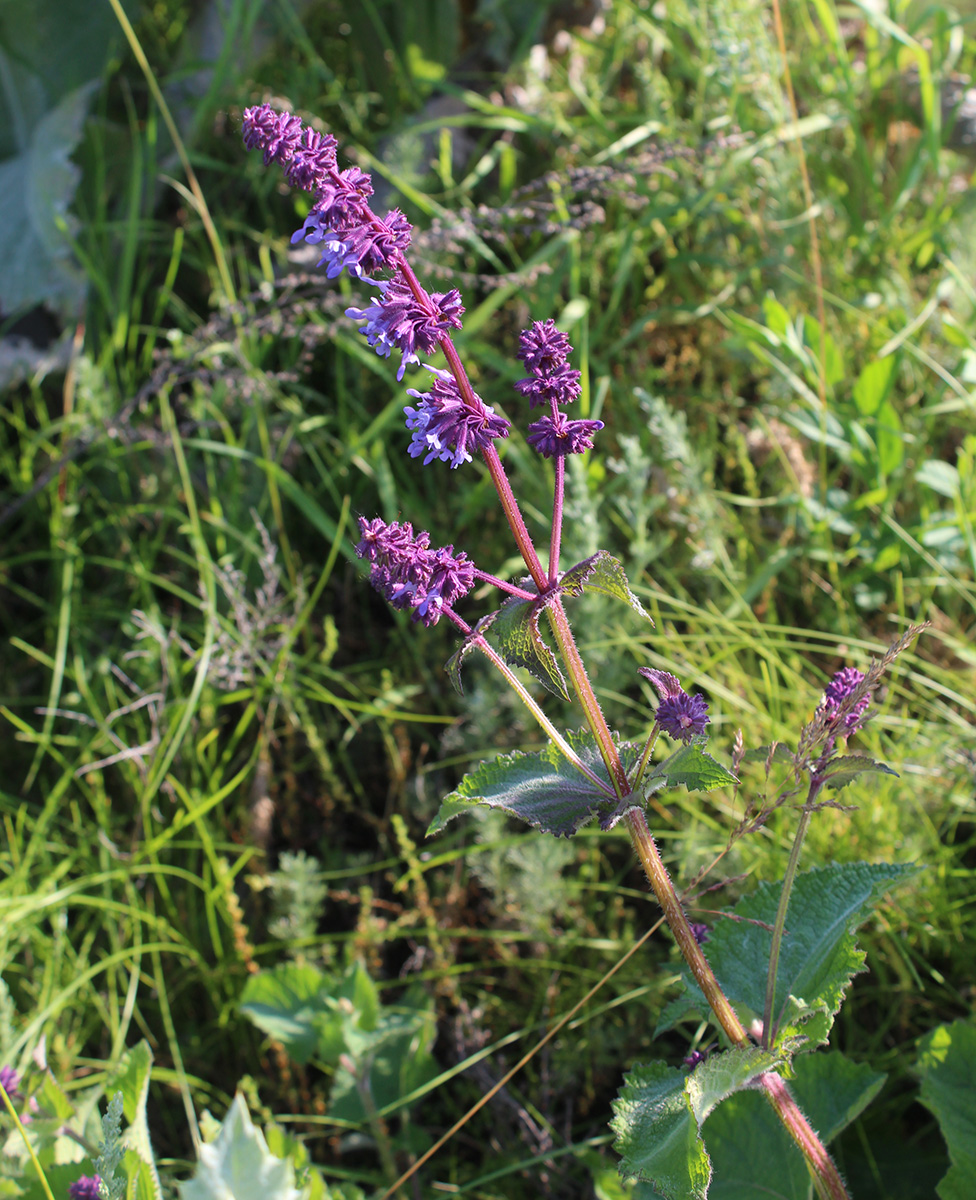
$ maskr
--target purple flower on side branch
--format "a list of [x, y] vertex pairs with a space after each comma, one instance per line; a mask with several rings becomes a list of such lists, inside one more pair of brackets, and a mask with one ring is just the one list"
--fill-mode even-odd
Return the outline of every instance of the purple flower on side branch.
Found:
[[835, 674], [825, 690], [821, 708], [824, 716], [830, 719], [840, 718], [840, 732], [846, 735], [854, 734], [863, 725], [865, 713], [870, 704], [871, 697], [867, 693], [841, 715], [842, 706], [864, 680], [865, 676], [855, 668], [843, 668]]
[[695, 736], [703, 733], [709, 721], [707, 710], [708, 706], [702, 695], [698, 693], [692, 696], [685, 692], [677, 678], [668, 672], [649, 668], [639, 668], [639, 672], [653, 684], [662, 698], [656, 714], [656, 723], [669, 736], [687, 743]]
[[96, 1175], [91, 1177], [82, 1176], [69, 1186], [68, 1193], [70, 1200], [99, 1200], [101, 1179]]
[[595, 420], [569, 420], [559, 408], [578, 399], [581, 393], [580, 371], [568, 367], [567, 359], [572, 347], [566, 334], [558, 330], [553, 319], [534, 322], [530, 328], [521, 332], [518, 356], [529, 372], [529, 376], [515, 383], [514, 387], [523, 396], [529, 399], [531, 408], [542, 403], [548, 407], [548, 413], [529, 425], [527, 439], [530, 446], [545, 457], [558, 458], [592, 449], [594, 435], [604, 427], [603, 422]]
[[7, 1065], [0, 1067], [0, 1083], [10, 1099], [15, 1102], [22, 1098], [21, 1094], [18, 1089], [19, 1080], [20, 1078], [18, 1072], [13, 1068]]
[[371, 583], [396, 608], [414, 608], [415, 618], [428, 626], [436, 624], [444, 611], [452, 609], [456, 602], [471, 590], [475, 582], [475, 566], [462, 551], [455, 556], [452, 545], [431, 551], [429, 534], [422, 531], [415, 535], [409, 522], [388, 524], [380, 519], [359, 518], [361, 540], [356, 549], [357, 555], [371, 563]]
[[546, 457], [558, 457], [570, 454], [577, 454], [593, 448], [593, 436], [603, 427], [603, 422], [596, 420], [568, 420], [564, 413], [558, 412], [553, 416], [546, 415], [528, 426], [527, 440], [530, 446]]

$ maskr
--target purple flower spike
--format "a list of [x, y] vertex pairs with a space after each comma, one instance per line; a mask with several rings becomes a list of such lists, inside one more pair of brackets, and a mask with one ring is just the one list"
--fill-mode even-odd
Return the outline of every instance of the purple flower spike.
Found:
[[371, 281], [381, 294], [366, 308], [348, 308], [345, 314], [356, 320], [367, 321], [361, 330], [370, 345], [384, 358], [394, 349], [400, 350], [402, 359], [397, 378], [402, 379], [407, 364], [419, 362], [418, 351], [429, 355], [434, 351], [440, 338], [447, 336], [449, 329], [461, 329], [460, 315], [464, 312], [459, 291], [455, 288], [446, 293], [425, 294], [419, 301], [401, 273], [387, 281]]
[[370, 521], [360, 517], [359, 522], [362, 539], [357, 547], [357, 554], [371, 562], [371, 582], [395, 608], [414, 608], [415, 618], [428, 626], [436, 624], [445, 608], [453, 608], [454, 604], [471, 590], [475, 582], [474, 565], [463, 552], [455, 556], [452, 545], [431, 551], [429, 535], [423, 531], [414, 536], [410, 522], [387, 524], [379, 519]]
[[652, 682], [662, 699], [656, 714], [656, 722], [663, 731], [673, 738], [688, 743], [695, 736], [703, 733], [710, 719], [707, 714], [708, 705], [701, 694], [690, 695], [686, 693], [675, 676], [667, 672], [649, 668], [640, 668], [639, 673]]
[[82, 1176], [69, 1186], [68, 1193], [71, 1200], [99, 1200], [100, 1177], [96, 1175], [92, 1177]]
[[449, 462], [453, 468], [472, 459], [473, 453], [485, 451], [494, 439], [508, 436], [510, 422], [499, 416], [475, 394], [475, 406], [469, 406], [461, 396], [456, 380], [449, 372], [428, 368], [435, 377], [430, 393], [422, 393], [410, 388], [407, 393], [420, 401], [418, 408], [406, 407], [407, 427], [413, 434], [408, 452], [413, 458], [425, 454], [424, 466], [436, 459]]
[[[825, 690], [821, 708], [828, 720], [838, 716], [841, 706], [866, 677], [855, 668], [843, 668], [835, 674]], [[842, 717], [840, 731], [847, 737], [862, 727], [865, 712], [871, 701], [870, 695], [866, 694]]]
[[527, 440], [530, 445], [541, 454], [548, 458], [581, 453], [593, 448], [593, 435], [604, 427], [603, 422], [595, 420], [568, 420], [564, 413], [558, 412], [553, 416], [546, 415], [528, 426]]

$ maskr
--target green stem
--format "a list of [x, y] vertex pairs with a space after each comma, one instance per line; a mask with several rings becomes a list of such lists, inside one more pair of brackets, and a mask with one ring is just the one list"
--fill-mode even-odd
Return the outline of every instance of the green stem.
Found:
[[515, 691], [548, 736], [570, 763], [592, 783], [606, 793], [611, 800], [614, 794], [607, 786], [581, 759], [554, 725], [505, 661], [483, 637], [475, 636], [471, 640], [487, 657]]
[[763, 1017], [762, 1045], [767, 1050], [774, 1039], [772, 1027], [772, 1017], [775, 999], [778, 964], [791, 893], [797, 871], [800, 854], [810, 821], [811, 811], [809, 807], [820, 788], [821, 782], [815, 777], [811, 784], [807, 805], [803, 809], [784, 877], [772, 935]]

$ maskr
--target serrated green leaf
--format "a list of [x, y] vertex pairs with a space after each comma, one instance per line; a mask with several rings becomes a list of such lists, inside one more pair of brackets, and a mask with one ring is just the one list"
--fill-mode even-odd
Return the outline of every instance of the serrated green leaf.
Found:
[[[798, 875], [792, 892], [777, 974], [778, 1038], [804, 1035], [811, 1050], [825, 1041], [852, 977], [863, 969], [864, 953], [857, 948], [853, 932], [868, 916], [875, 902], [891, 885], [918, 872], [914, 865], [853, 863], [819, 868]], [[782, 883], [764, 883], [732, 909], [737, 920], [717, 922], [707, 945], [707, 957], [728, 999], [750, 1019], [762, 1016], [771, 939]], [[656, 1033], [665, 1031], [690, 1010], [703, 1017], [711, 1015], [703, 995], [686, 970], [681, 979], [685, 992], [663, 1010]]]
[[315, 1054], [320, 1035], [317, 1022], [328, 1004], [330, 991], [336, 982], [311, 964], [286, 963], [250, 976], [245, 984], [240, 1003], [240, 1010], [263, 1031], [283, 1044], [292, 1060], [301, 1065], [307, 1064]]
[[949, 1153], [951, 1168], [936, 1187], [940, 1200], [969, 1200], [976, 1177], [976, 1026], [970, 1021], [959, 1020], [932, 1030], [920, 1043], [917, 1068], [921, 1077], [921, 1102], [936, 1116]]
[[615, 1147], [622, 1158], [621, 1171], [650, 1183], [668, 1200], [697, 1200], [707, 1194], [711, 1170], [708, 1154], [700, 1136], [701, 1128], [714, 1109], [728, 1097], [751, 1084], [758, 1076], [782, 1066], [788, 1059], [793, 1046], [769, 1052], [753, 1046], [713, 1055], [687, 1074], [661, 1063], [639, 1064], [627, 1077], [615, 1103], [612, 1127], [617, 1135]]
[[541, 598], [529, 601], [510, 596], [501, 606], [492, 625], [493, 637], [499, 651], [508, 664], [528, 669], [549, 691], [565, 700], [570, 699], [567, 687], [555, 656], [543, 639], [538, 627], [538, 621], [546, 603]]
[[294, 1185], [294, 1168], [290, 1161], [277, 1158], [269, 1152], [263, 1133], [252, 1123], [243, 1097], [238, 1092], [222, 1124], [220, 1133], [212, 1143], [200, 1145], [198, 1168], [192, 1180], [177, 1184], [181, 1200], [298, 1200], [301, 1195]]
[[685, 786], [689, 791], [707, 791], [721, 786], [732, 785], [737, 782], [736, 777], [703, 750], [701, 742], [696, 741], [682, 746], [666, 759], [656, 765], [645, 777], [647, 781], [665, 778], [669, 787]]
[[615, 1148], [622, 1158], [621, 1171], [650, 1183], [668, 1200], [706, 1200], [712, 1170], [684, 1091], [685, 1073], [659, 1062], [637, 1065], [628, 1074], [613, 1106], [614, 1116], [610, 1124], [616, 1135]]
[[862, 755], [848, 755], [833, 760], [828, 764], [823, 773], [826, 787], [835, 790], [839, 790], [862, 774], [869, 772], [886, 774], [897, 777], [897, 772], [885, 764]]
[[[557, 836], [569, 836], [595, 815], [599, 808], [612, 803], [611, 796], [598, 788], [572, 765], [555, 745], [551, 743], [542, 750], [529, 753], [517, 751], [480, 764], [444, 801], [427, 831], [428, 835], [438, 832], [451, 820], [478, 805], [497, 808], [516, 816], [539, 829]], [[610, 780], [595, 740], [589, 732], [567, 732], [567, 740], [582, 762], [610, 787]], [[628, 773], [638, 760], [640, 749], [625, 742], [617, 747]]]
[[[759, 1092], [739, 1091], [714, 1112], [704, 1130], [714, 1173], [708, 1200], [755, 1200], [760, 1196], [786, 1200], [810, 1200], [810, 1176], [806, 1163], [768, 1102]], [[811, 1124], [826, 1144], [862, 1112], [884, 1084], [884, 1077], [834, 1051], [802, 1056], [795, 1061], [790, 1089]]]
[[560, 590], [576, 597], [585, 591], [606, 595], [623, 601], [653, 625], [653, 620], [630, 589], [628, 580], [621, 563], [607, 552], [601, 550], [589, 558], [569, 569], [560, 579]]

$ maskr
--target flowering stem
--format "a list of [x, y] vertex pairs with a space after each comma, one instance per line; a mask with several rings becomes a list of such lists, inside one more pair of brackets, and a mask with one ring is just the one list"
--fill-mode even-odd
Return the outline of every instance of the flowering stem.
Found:
[[549, 582], [541, 563], [520, 511], [498, 454], [493, 446], [488, 446], [483, 452], [483, 457], [493, 481], [506, 517], [523, 559], [540, 593], [546, 591]]
[[551, 533], [548, 577], [550, 585], [555, 584], [557, 578], [560, 552], [565, 482], [565, 456], [559, 455], [555, 457], [555, 483]]
[[639, 787], [644, 775], [649, 757], [657, 738], [660, 727], [656, 720], [645, 743], [640, 760], [631, 780], [631, 788], [636, 791]]
[[796, 874], [801, 850], [811, 818], [811, 806], [822, 785], [822, 778], [815, 774], [812, 778], [806, 804], [803, 809], [784, 877], [772, 935], [763, 1018], [763, 1046], [768, 1049], [775, 1036], [773, 1021], [778, 963], [792, 888]]
[[538, 595], [518, 587], [491, 574], [475, 567], [474, 574], [476, 578], [492, 584], [501, 591], [524, 600], [533, 601], [538, 600]]
[[[718, 982], [695, 936], [649, 829], [642, 808], [629, 810], [624, 819], [633, 844], [681, 952], [722, 1028], [734, 1045], [741, 1046], [750, 1044], [746, 1031]], [[819, 1194], [827, 1200], [849, 1200], [845, 1186], [829, 1154], [797, 1105], [785, 1082], [777, 1073], [769, 1072], [760, 1077], [759, 1082], [767, 1098], [807, 1162]]]

